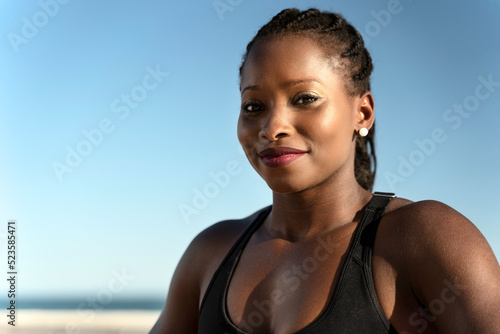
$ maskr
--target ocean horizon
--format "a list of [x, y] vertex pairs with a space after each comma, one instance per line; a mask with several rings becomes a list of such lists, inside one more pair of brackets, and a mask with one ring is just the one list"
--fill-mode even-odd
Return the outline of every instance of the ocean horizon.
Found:
[[[128, 310], [145, 310], [149, 311], [162, 309], [165, 301], [164, 298], [118, 298], [110, 300], [96, 300], [96, 298], [91, 298], [87, 296], [81, 297], [61, 297], [53, 298], [33, 297], [19, 298], [15, 300], [16, 309], [28, 309], [51, 310], [93, 310], [97, 311]], [[0, 304], [3, 309], [7, 308], [10, 304], [10, 300], [6, 299], [2, 299]]]

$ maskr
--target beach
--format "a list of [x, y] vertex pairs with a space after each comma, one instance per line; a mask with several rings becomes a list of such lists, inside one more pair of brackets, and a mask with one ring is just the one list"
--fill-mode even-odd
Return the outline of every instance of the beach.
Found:
[[0, 332], [6, 334], [14, 333], [17, 334], [88, 334], [131, 334], [148, 333], [160, 314], [161, 310], [111, 310], [107, 311], [103, 310], [85, 314], [79, 313], [75, 310], [48, 310], [22, 309], [17, 312], [16, 316], [15, 327], [8, 324], [9, 318], [4, 316], [0, 328]]

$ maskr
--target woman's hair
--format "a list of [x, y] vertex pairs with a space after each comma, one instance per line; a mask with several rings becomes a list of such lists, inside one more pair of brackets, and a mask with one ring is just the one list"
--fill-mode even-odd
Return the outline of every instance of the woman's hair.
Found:
[[[331, 60], [335, 70], [346, 80], [346, 91], [352, 96], [356, 95], [360, 96], [370, 89], [370, 75], [373, 69], [371, 58], [358, 31], [339, 14], [311, 9], [302, 12], [294, 8], [284, 10], [275, 16], [259, 30], [257, 34], [247, 46], [239, 71], [240, 81], [242, 76], [244, 66], [249, 53], [254, 45], [259, 42], [291, 35], [299, 35], [309, 37], [318, 41], [323, 48], [327, 57]], [[355, 166], [354, 167], [356, 180], [363, 188], [372, 191], [376, 168], [376, 159], [374, 147], [374, 141], [375, 123], [366, 137], [356, 136]]]

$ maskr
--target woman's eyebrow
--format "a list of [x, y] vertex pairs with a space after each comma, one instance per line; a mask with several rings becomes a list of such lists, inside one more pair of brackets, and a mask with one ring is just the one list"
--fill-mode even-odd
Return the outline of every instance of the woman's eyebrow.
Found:
[[291, 81], [284, 82], [281, 86], [284, 88], [288, 88], [288, 87], [304, 83], [315, 82], [321, 84], [323, 83], [319, 80], [314, 78], [307, 78], [308, 79], [289, 80]]
[[[309, 79], [303, 79], [293, 80], [287, 81], [282, 84], [281, 85], [282, 88], [287, 88], [296, 85], [304, 83], [315, 82], [322, 84], [322, 82], [316, 79], [312, 78], [307, 78]], [[248, 86], [247, 86], [241, 90], [241, 94], [242, 94], [247, 90], [259, 90], [261, 87], [258, 85], [250, 85]]]
[[251, 85], [247, 86], [241, 90], [241, 94], [242, 94], [247, 90], [256, 90], [260, 89], [260, 86], [256, 85]]

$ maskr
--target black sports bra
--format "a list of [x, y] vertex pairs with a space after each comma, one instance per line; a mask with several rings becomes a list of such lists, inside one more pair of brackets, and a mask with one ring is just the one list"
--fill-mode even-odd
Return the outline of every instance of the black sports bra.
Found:
[[[306, 334], [359, 333], [371, 333], [378, 334], [397, 333], [386, 317], [377, 299], [371, 269], [371, 259], [374, 241], [380, 219], [394, 194], [386, 193], [375, 193], [365, 210], [364, 214], [356, 229], [332, 297], [323, 313], [310, 324], [295, 333]], [[230, 280], [242, 252], [249, 239], [262, 223], [271, 210], [271, 205], [255, 213], [256, 217], [234, 245], [214, 274], [205, 294], [199, 311], [198, 334], [245, 334], [254, 332], [249, 328], [247, 333], [234, 325], [228, 317], [226, 307], [226, 296]]]

